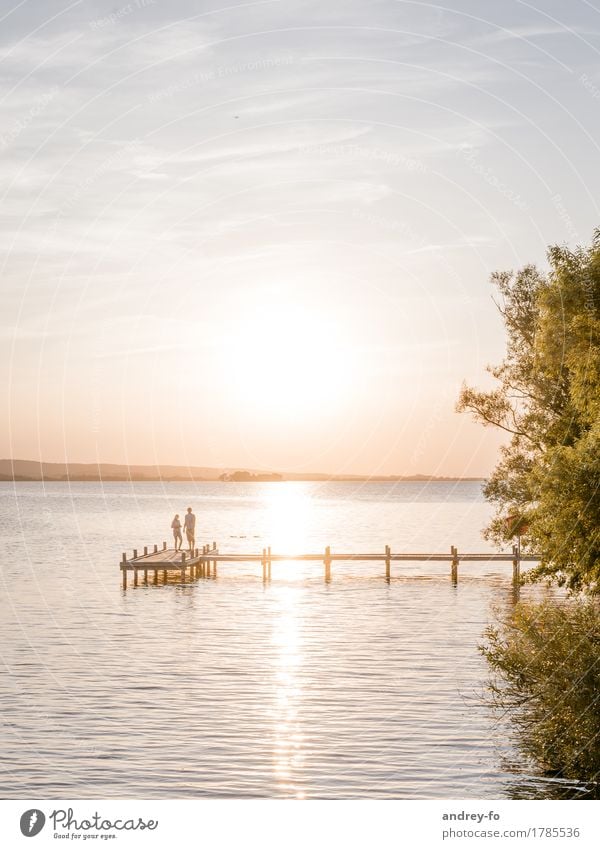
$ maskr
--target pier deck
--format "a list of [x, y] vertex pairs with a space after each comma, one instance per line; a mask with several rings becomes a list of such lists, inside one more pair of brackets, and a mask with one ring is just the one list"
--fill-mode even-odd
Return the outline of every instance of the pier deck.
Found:
[[515, 545], [510, 553], [459, 553], [455, 546], [450, 546], [450, 553], [392, 553], [390, 546], [386, 546], [383, 552], [357, 553], [333, 553], [328, 545], [324, 552], [314, 553], [275, 554], [268, 548], [264, 548], [261, 553], [220, 553], [215, 542], [192, 551], [177, 551], [167, 548], [165, 541], [161, 550], [155, 544], [151, 553], [146, 545], [141, 556], [136, 549], [130, 559], [124, 552], [120, 565], [122, 575], [123, 589], [127, 589], [127, 574], [132, 570], [134, 587], [138, 585], [139, 572], [144, 574], [144, 582], [148, 584], [148, 572], [154, 572], [154, 583], [158, 583], [158, 576], [161, 571], [165, 583], [170, 572], [180, 575], [182, 583], [188, 578], [216, 576], [217, 563], [261, 563], [263, 580], [270, 580], [272, 562], [310, 561], [323, 563], [326, 581], [331, 580], [331, 566], [333, 562], [379, 562], [385, 564], [385, 579], [391, 579], [391, 562], [446, 562], [450, 564], [450, 576], [453, 584], [458, 583], [458, 567], [461, 562], [510, 562], [513, 567], [513, 584], [519, 585], [521, 562], [539, 562], [539, 557], [532, 555], [523, 555]]

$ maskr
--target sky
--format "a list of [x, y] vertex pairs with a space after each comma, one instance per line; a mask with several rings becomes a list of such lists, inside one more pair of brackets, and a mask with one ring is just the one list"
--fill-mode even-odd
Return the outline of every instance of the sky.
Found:
[[386, 0], [327, 2], [272, 0], [234, 4], [155, 0], [80, 2], [0, 2], [0, 375], [6, 413], [0, 423], [0, 456], [54, 461], [197, 465], [357, 474], [487, 475], [495, 465], [502, 437], [454, 411], [461, 383], [491, 386], [485, 367], [501, 359], [506, 341], [489, 280], [491, 272], [533, 262], [544, 268], [549, 243], [587, 244], [600, 221], [600, 3], [586, 0], [427, 3]]

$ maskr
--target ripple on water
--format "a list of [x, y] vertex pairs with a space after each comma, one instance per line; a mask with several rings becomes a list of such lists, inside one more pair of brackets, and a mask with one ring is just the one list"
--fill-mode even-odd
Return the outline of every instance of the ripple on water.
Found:
[[117, 565], [122, 550], [160, 540], [172, 512], [191, 502], [207, 538], [226, 540], [228, 550], [259, 550], [276, 539], [308, 549], [379, 550], [388, 542], [396, 550], [482, 549], [479, 533], [488, 513], [477, 485], [296, 485], [278, 490], [277, 485], [70, 485], [22, 485], [0, 485], [0, 537], [3, 543], [3, 597], [0, 620], [3, 772], [0, 789], [4, 798], [180, 797], [471, 798], [542, 794], [547, 783], [518, 769], [504, 730], [497, 725], [480, 697], [486, 670], [476, 648], [494, 605], [505, 610], [512, 602], [508, 566], [464, 565], [457, 589], [450, 585], [445, 565], [395, 563], [389, 584], [375, 573], [379, 564], [333, 564], [331, 584], [324, 585], [319, 564], [273, 564], [273, 582], [264, 586], [254, 564], [220, 565], [218, 579], [121, 591]]

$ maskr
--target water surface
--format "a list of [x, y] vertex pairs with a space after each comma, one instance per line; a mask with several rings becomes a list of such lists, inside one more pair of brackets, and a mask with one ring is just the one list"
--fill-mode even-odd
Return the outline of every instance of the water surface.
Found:
[[220, 564], [217, 578], [121, 590], [118, 566], [122, 551], [167, 540], [172, 514], [192, 505], [198, 518], [198, 544], [216, 540], [222, 551], [321, 551], [329, 544], [333, 551], [408, 551], [491, 550], [479, 535], [489, 513], [478, 483], [326, 484], [47, 484], [0, 484], [0, 528], [2, 575], [0, 619], [2, 723], [0, 793], [5, 798], [191, 797], [418, 798], [537, 796], [556, 793], [557, 786], [521, 766], [504, 729], [499, 726], [481, 698], [486, 668], [476, 649], [494, 607], [505, 612], [514, 602], [509, 563], [461, 564], [459, 586], [450, 585], [448, 564], [393, 564], [390, 583], [383, 578], [383, 564], [333, 564], [331, 583], [325, 584], [320, 563], [274, 563], [271, 582], [264, 585], [259, 564]]

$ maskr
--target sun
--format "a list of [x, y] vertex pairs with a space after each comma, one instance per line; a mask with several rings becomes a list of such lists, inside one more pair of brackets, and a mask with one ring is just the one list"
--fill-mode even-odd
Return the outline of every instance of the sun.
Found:
[[345, 342], [341, 328], [331, 318], [293, 303], [286, 304], [276, 303], [262, 305], [236, 321], [228, 334], [225, 362], [226, 379], [231, 393], [237, 402], [247, 407], [256, 407], [269, 417], [284, 420], [324, 413], [329, 409], [337, 407], [348, 390], [351, 379], [351, 367], [349, 347]]

